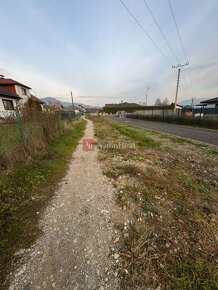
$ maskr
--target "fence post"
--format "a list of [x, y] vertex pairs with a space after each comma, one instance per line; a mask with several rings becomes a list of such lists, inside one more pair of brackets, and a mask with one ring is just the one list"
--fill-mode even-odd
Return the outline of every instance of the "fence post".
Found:
[[19, 112], [17, 109], [15, 112], [16, 120], [19, 131], [22, 144], [24, 145], [25, 141], [24, 139], [23, 128], [22, 123]]

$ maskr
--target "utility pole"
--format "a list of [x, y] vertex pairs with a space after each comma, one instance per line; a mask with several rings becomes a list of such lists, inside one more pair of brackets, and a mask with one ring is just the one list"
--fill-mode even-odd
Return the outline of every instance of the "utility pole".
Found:
[[177, 66], [173, 65], [175, 66], [172, 66], [172, 68], [177, 68], [178, 70], [177, 84], [176, 89], [175, 101], [174, 108], [174, 115], [176, 115], [176, 108], [178, 96], [178, 92], [179, 86], [180, 77], [181, 69], [185, 66], [189, 65], [189, 62], [186, 62], [186, 63], [182, 65], [183, 64], [178, 64]]
[[73, 112], [75, 111], [74, 108], [74, 101], [72, 91], [71, 92], [71, 101], [72, 99]]
[[151, 87], [148, 87], [146, 93], [146, 105], [147, 107], [147, 102], [148, 92], [150, 88]]

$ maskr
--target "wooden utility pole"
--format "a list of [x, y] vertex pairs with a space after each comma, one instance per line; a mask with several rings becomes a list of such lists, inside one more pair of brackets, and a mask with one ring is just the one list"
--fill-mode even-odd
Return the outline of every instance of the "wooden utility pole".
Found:
[[177, 66], [173, 65], [175, 66], [172, 66], [172, 68], [177, 68], [178, 70], [178, 75], [177, 79], [176, 92], [175, 98], [174, 111], [174, 115], [176, 115], [176, 110], [178, 95], [179, 84], [180, 78], [181, 69], [185, 66], [189, 65], [189, 62], [186, 63], [182, 65], [183, 64], [178, 64]]

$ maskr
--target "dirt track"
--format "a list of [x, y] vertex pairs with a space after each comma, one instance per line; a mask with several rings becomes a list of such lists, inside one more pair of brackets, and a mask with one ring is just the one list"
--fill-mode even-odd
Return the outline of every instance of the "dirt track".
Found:
[[[118, 283], [116, 270], [114, 266], [119, 260], [114, 244], [114, 240], [118, 237], [119, 233], [114, 229], [113, 216], [115, 212], [115, 205], [113, 189], [107, 178], [103, 175], [99, 164], [97, 160], [97, 150], [89, 151], [84, 151], [82, 143], [79, 144], [71, 162], [69, 169], [64, 179], [61, 183], [52, 201], [41, 218], [40, 227], [42, 230], [42, 235], [36, 242], [31, 249], [21, 250], [20, 253], [23, 263], [12, 275], [10, 289], [57, 289], [61, 290], [70, 289], [118, 289]], [[94, 138], [93, 126], [92, 122], [88, 120], [84, 138]]]

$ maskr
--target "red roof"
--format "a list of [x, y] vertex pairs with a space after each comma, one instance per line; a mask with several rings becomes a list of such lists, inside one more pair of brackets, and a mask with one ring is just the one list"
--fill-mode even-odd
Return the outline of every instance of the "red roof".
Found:
[[41, 104], [45, 104], [44, 103], [42, 100], [31, 94], [30, 95], [30, 99], [31, 97], [32, 101], [37, 102]]
[[11, 97], [9, 98], [19, 99], [23, 99], [21, 97], [16, 94], [11, 92], [11, 91], [4, 89], [1, 85], [0, 87], [0, 96]]
[[12, 79], [0, 78], [0, 85], [4, 86], [5, 85], [19, 85], [26, 88], [31, 89], [31, 88], [23, 84]]

